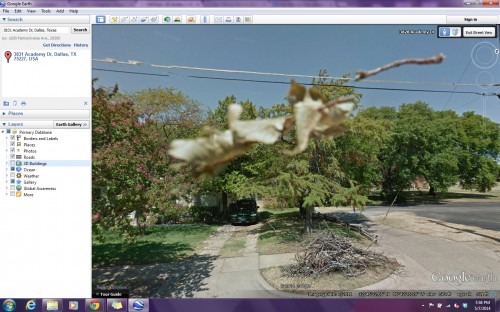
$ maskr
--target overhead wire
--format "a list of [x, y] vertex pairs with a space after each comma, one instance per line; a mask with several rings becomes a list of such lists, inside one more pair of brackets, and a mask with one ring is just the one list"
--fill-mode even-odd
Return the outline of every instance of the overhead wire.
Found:
[[[287, 85], [290, 83], [283, 81], [263, 80], [239, 78], [217, 77], [210, 76], [190, 75], [186, 75], [177, 73], [161, 74], [146, 73], [142, 72], [122, 71], [112, 70], [92, 67], [93, 70], [101, 71], [120, 72], [129, 74], [144, 75], [148, 75], [164, 77], [168, 77], [174, 75], [196, 79], [221, 80], [226, 81], [248, 82], [255, 83], [282, 84]], [[485, 96], [498, 96], [494, 93], [483, 93], [472, 91], [462, 91], [440, 90], [420, 89], [398, 88], [376, 87], [372, 87], [349, 85], [329, 84], [327, 83], [323, 86], [333, 86], [343, 88], [351, 88], [363, 90], [395, 91], [404, 92], [416, 92], [439, 93], [471, 94]], [[309, 82], [301, 83], [310, 86], [315, 84]]]
[[121, 73], [132, 74], [143, 75], [156, 76], [167, 77], [170, 75], [158, 74], [153, 73], [135, 72], [119, 70], [104, 69], [98, 68], [92, 68], [93, 70], [109, 72]]
[[457, 109], [460, 109], [465, 107], [479, 100], [481, 98], [478, 98], [474, 99], [465, 103], [465, 104], [460, 105], [462, 106], [457, 107]]
[[[103, 59], [93, 59], [93, 61], [100, 62], [135, 66], [140, 65], [148, 65], [154, 68], [190, 70], [215, 72], [239, 74], [256, 75], [272, 76], [292, 78], [323, 79], [332, 79], [344, 81], [353, 81], [356, 79], [352, 77], [323, 76], [315, 75], [294, 74], [271, 72], [251, 71], [247, 70], [227, 69], [200, 67], [191, 66], [169, 65], [161, 65], [132, 60], [126, 61], [128, 62], [119, 61], [113, 58], [107, 58]], [[382, 83], [405, 84], [420, 84], [425, 85], [448, 86], [482, 86], [487, 87], [496, 86], [500, 86], [500, 83], [487, 84], [469, 83], [443, 82], [421, 81], [384, 80], [376, 79], [364, 79], [362, 83]]]
[[[460, 82], [464, 76], [466, 72], [469, 67], [472, 60], [472, 58], [469, 58], [469, 61], [465, 67], [457, 83], [461, 83]], [[454, 93], [451, 93], [447, 100], [447, 101], [443, 107], [442, 110], [446, 109], [450, 101], [453, 96]], [[456, 91], [457, 87], [457, 85], [456, 84], [453, 91]]]

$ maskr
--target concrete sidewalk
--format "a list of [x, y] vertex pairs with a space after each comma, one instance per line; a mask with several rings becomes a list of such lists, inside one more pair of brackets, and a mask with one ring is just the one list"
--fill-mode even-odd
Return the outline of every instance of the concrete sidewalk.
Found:
[[276, 290], [269, 285], [263, 278], [260, 273], [260, 269], [288, 264], [294, 256], [294, 254], [266, 255], [259, 256], [257, 252], [257, 242], [258, 234], [249, 234], [246, 239], [245, 249], [242, 257], [226, 258], [219, 258], [215, 261], [215, 265], [209, 277], [204, 280], [206, 290], [195, 293], [193, 297], [202, 298], [285, 298], [296, 297], [296, 295], [290, 294]]
[[[371, 247], [375, 251], [383, 252], [386, 256], [394, 258], [402, 265], [401, 270], [393, 274], [388, 278], [378, 283], [362, 288], [364, 290], [387, 289], [410, 290], [440, 290], [479, 290], [500, 289], [500, 245], [481, 242], [458, 242], [440, 237], [428, 235], [382, 225], [375, 225], [371, 228], [379, 234], [378, 244]], [[480, 276], [483, 281], [459, 283], [455, 279], [468, 274]], [[449, 281], [450, 277], [453, 281]]]

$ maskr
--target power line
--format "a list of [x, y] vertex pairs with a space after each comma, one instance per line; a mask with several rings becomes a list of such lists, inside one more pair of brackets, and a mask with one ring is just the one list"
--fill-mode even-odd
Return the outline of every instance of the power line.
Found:
[[[396, 88], [372, 87], [367, 87], [348, 85], [326, 84], [322, 84], [322, 86], [333, 86], [343, 88], [351, 88], [363, 90], [369, 90], [392, 91], [415, 92], [443, 93], [450, 93], [467, 94], [484, 95], [488, 94], [470, 91], [458, 91], [438, 90], [418, 89]], [[291, 82], [276, 81], [260, 80], [251, 79], [233, 78], [213, 77], [207, 76], [185, 75], [185, 77], [200, 79], [222, 80], [229, 81], [236, 81], [245, 82], [262, 83], [283, 84], [287, 85]], [[300, 83], [306, 85], [313, 86], [313, 83]]]
[[460, 109], [465, 107], [479, 100], [480, 99], [482, 98], [477, 98], [471, 101], [468, 101], [467, 103], [460, 105], [462, 106], [457, 107], [457, 109]]
[[[290, 74], [271, 72], [250, 71], [246, 70], [224, 69], [200, 67], [173, 65], [165, 65], [151, 64], [134, 60], [130, 60], [125, 62], [112, 58], [107, 58], [103, 59], [93, 59], [93, 61], [99, 62], [119, 64], [136, 66], [139, 65], [148, 65], [155, 68], [188, 70], [205, 71], [213, 72], [230, 73], [253, 75], [260, 75], [293, 78], [322, 79], [332, 79], [344, 81], [354, 81], [356, 78], [348, 77], [322, 76], [314, 75], [294, 74]], [[500, 86], [500, 83], [487, 84], [467, 83], [443, 82], [410, 81], [390, 80], [385, 80], [367, 79], [362, 82], [371, 83], [382, 83], [405, 84], [418, 84], [425, 85], [448, 86], [470, 86], [474, 87], [479, 86], [487, 87], [496, 86]]]
[[[457, 83], [461, 83], [460, 82], [464, 76], [464, 75], [470, 64], [472, 60], [472, 56], [470, 59], [469, 57], [469, 61], [468, 63], [464, 69]], [[450, 101], [453, 96], [454, 93], [452, 93], [448, 98], [448, 99], [444, 106], [443, 105], [443, 110], [447, 107]], [[457, 87], [458, 86], [455, 86], [453, 91], [456, 91]]]
[[93, 70], [109, 72], [123, 73], [130, 74], [143, 75], [156, 76], [167, 77], [170, 75], [166, 74], [156, 74], [152, 73], [136, 72], [127, 71], [117, 70], [106, 69], [96, 68], [92, 68]]
[[[396, 88], [372, 87], [367, 87], [348, 85], [326, 84], [322, 84], [325, 86], [333, 86], [343, 88], [351, 88], [363, 90], [395, 91], [404, 92], [417, 92], [440, 93], [472, 94], [476, 95], [491, 96], [498, 96], [494, 93], [482, 93], [470, 91], [461, 91], [439, 90], [418, 89]], [[289, 82], [280, 81], [264, 80], [238, 78], [216, 77], [208, 76], [188, 75], [174, 74], [182, 77], [186, 77], [196, 79], [204, 79], [213, 80], [232, 81], [243, 82], [258, 83], [279, 84], [288, 85]], [[103, 71], [121, 72], [129, 74], [144, 75], [149, 75], [165, 77], [169, 77], [172, 75], [166, 74], [155, 74], [139, 72], [123, 71], [119, 71], [96, 68], [93, 68], [94, 70]], [[312, 83], [302, 83], [302, 84], [311, 86], [315, 84]]]

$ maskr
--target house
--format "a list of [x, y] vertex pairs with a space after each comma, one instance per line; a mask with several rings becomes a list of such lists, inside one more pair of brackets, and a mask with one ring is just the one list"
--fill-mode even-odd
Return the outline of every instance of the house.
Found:
[[429, 190], [430, 187], [428, 182], [425, 178], [420, 176], [416, 176], [412, 181], [411, 183], [411, 187], [412, 189], [423, 190]]

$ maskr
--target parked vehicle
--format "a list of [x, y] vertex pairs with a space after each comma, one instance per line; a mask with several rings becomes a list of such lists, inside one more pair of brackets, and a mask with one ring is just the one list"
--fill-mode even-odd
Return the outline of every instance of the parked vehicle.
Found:
[[254, 224], [258, 222], [258, 213], [257, 211], [259, 207], [256, 203], [255, 199], [241, 199], [229, 205], [231, 216], [231, 224]]

